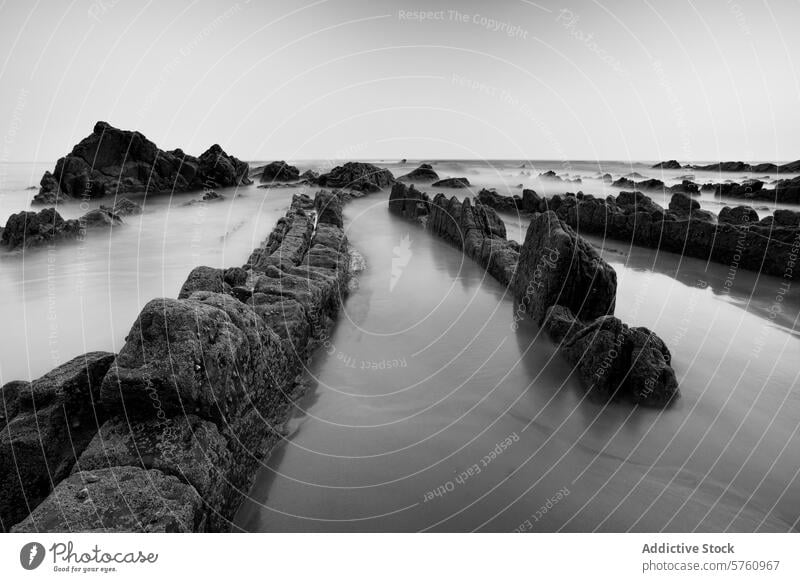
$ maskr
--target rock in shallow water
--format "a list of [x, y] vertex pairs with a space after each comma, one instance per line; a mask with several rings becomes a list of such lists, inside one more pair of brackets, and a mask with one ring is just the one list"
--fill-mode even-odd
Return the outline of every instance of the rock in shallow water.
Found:
[[182, 150], [163, 151], [138, 132], [116, 129], [106, 122], [98, 121], [91, 134], [74, 147], [71, 153], [58, 160], [52, 173], [47, 171], [42, 178], [40, 190], [33, 200], [33, 204], [55, 204], [64, 200], [98, 198], [128, 192], [171, 192], [230, 186], [250, 183], [248, 177], [249, 165], [228, 154], [216, 143], [198, 158], [184, 154]]
[[548, 310], [542, 326], [565, 357], [573, 366], [581, 382], [593, 398], [603, 401], [623, 399], [637, 404], [661, 407], [670, 403], [679, 396], [677, 380], [671, 365], [671, 354], [662, 340], [645, 327], [630, 327], [614, 316], [602, 316], [588, 323], [579, 322], [566, 307], [555, 305]]
[[513, 286], [515, 299], [537, 324], [541, 325], [548, 309], [556, 304], [565, 306], [580, 319], [587, 320], [614, 313], [616, 290], [616, 273], [599, 255], [590, 244], [580, 237], [552, 211], [534, 214], [521, 249]]

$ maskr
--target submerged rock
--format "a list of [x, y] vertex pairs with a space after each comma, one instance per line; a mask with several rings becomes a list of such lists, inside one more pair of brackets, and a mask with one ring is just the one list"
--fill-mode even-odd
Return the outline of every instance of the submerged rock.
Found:
[[144, 211], [141, 205], [124, 197], [119, 197], [115, 199], [113, 206], [112, 207], [101, 205], [100, 208], [114, 214], [119, 217], [129, 216], [141, 214]]
[[80, 226], [77, 220], [64, 220], [54, 208], [47, 208], [38, 212], [30, 211], [22, 211], [10, 216], [0, 235], [0, 243], [10, 250], [38, 245], [68, 238], [76, 238], [79, 234]]

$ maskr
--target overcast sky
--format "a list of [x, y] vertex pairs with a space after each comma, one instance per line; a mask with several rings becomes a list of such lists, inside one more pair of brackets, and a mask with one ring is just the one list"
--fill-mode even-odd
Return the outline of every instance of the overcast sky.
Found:
[[49, 161], [66, 154], [101, 118], [120, 128], [139, 130], [164, 149], [180, 147], [196, 155], [217, 141], [230, 153], [248, 160], [329, 158], [482, 158], [644, 160], [792, 160], [800, 158], [800, 34], [800, 1], [602, 1], [405, 2], [338, 0], [136, 2], [130, 0], [58, 1], [7, 0], [0, 9], [0, 134], [4, 135], [2, 161]]

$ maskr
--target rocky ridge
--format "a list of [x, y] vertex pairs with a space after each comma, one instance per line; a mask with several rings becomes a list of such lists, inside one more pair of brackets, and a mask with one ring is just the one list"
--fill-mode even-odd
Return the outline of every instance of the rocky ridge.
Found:
[[[31, 426], [54, 426], [45, 434], [45, 456], [30, 454], [31, 471], [18, 476], [13, 466], [0, 466], [4, 489], [36, 493], [27, 505], [11, 500], [0, 508], [3, 529], [17, 531], [226, 531], [263, 458], [280, 438], [293, 401], [303, 392], [302, 365], [336, 316], [350, 273], [350, 253], [342, 225], [342, 196], [322, 190], [314, 198], [296, 195], [289, 210], [244, 266], [225, 269], [198, 267], [190, 273], [177, 298], [154, 299], [144, 306], [119, 354], [86, 354], [32, 383], [10, 383], [2, 387], [3, 398], [11, 403], [3, 448], [25, 447]], [[38, 401], [35, 410], [28, 405], [27, 393], [65, 395]], [[41, 481], [48, 472], [57, 479]], [[71, 437], [74, 446], [65, 449]]]
[[[478, 200], [473, 204], [468, 197], [461, 201], [438, 194], [432, 199], [413, 187], [398, 183], [393, 187], [389, 201], [390, 211], [420, 224], [432, 233], [450, 242], [484, 267], [489, 273], [513, 292], [516, 306], [515, 323], [518, 316], [528, 315], [548, 332], [593, 398], [604, 401], [622, 399], [638, 404], [661, 407], [667, 405], [680, 395], [669, 350], [658, 336], [646, 328], [628, 326], [613, 315], [616, 298], [616, 273], [593, 248], [553, 211], [534, 212], [523, 246], [507, 240], [504, 223], [490, 207]], [[530, 190], [512, 202], [517, 207], [538, 208], [543, 200]]]

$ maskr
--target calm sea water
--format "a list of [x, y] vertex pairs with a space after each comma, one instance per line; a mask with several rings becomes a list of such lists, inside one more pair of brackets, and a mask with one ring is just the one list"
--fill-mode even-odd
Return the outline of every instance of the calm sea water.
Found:
[[[669, 344], [684, 397], [665, 411], [589, 403], [551, 343], [530, 323], [513, 330], [513, 304], [506, 290], [453, 248], [387, 211], [387, 192], [350, 202], [345, 211], [349, 238], [367, 262], [326, 347], [315, 355], [307, 370], [313, 389], [299, 402], [286, 439], [264, 465], [235, 523], [238, 528], [256, 531], [509, 531], [522, 527], [536, 531], [691, 531], [785, 531], [797, 528], [800, 515], [800, 413], [798, 320], [800, 301], [793, 291], [778, 301], [779, 280], [739, 270], [727, 290], [728, 267], [597, 239], [591, 240], [619, 273], [617, 314], [630, 323], [649, 326]], [[0, 307], [6, 331], [0, 340], [0, 381], [33, 377], [88, 349], [118, 350], [142, 304], [156, 296], [174, 296], [193, 265], [239, 266], [287, 208], [293, 190], [260, 190], [253, 186], [225, 191], [226, 201], [202, 206], [184, 205], [198, 194], [149, 199], [145, 213], [110, 231], [91, 231], [87, 240], [0, 257]], [[442, 176], [467, 176], [476, 187], [491, 186], [513, 193], [520, 182], [545, 194], [580, 190], [596, 194], [615, 193], [596, 179], [596, 172], [663, 177], [643, 164], [574, 164], [564, 170], [559, 163], [507, 161], [490, 164], [441, 161], [434, 166]], [[25, 207], [33, 192], [26, 190], [47, 166], [7, 166], [0, 194], [0, 220]], [[550, 169], [583, 177], [584, 184], [540, 183], [534, 175]], [[519, 217], [505, 216], [510, 238], [523, 239], [526, 225]], [[398, 176], [417, 164], [385, 163]], [[703, 206], [715, 211], [721, 201], [703, 197]], [[663, 172], [669, 183], [689, 172]], [[79, 215], [77, 207], [66, 207], [64, 215]], [[306, 162], [300, 168], [319, 167], [322, 162]], [[701, 182], [721, 177], [694, 175]]]

